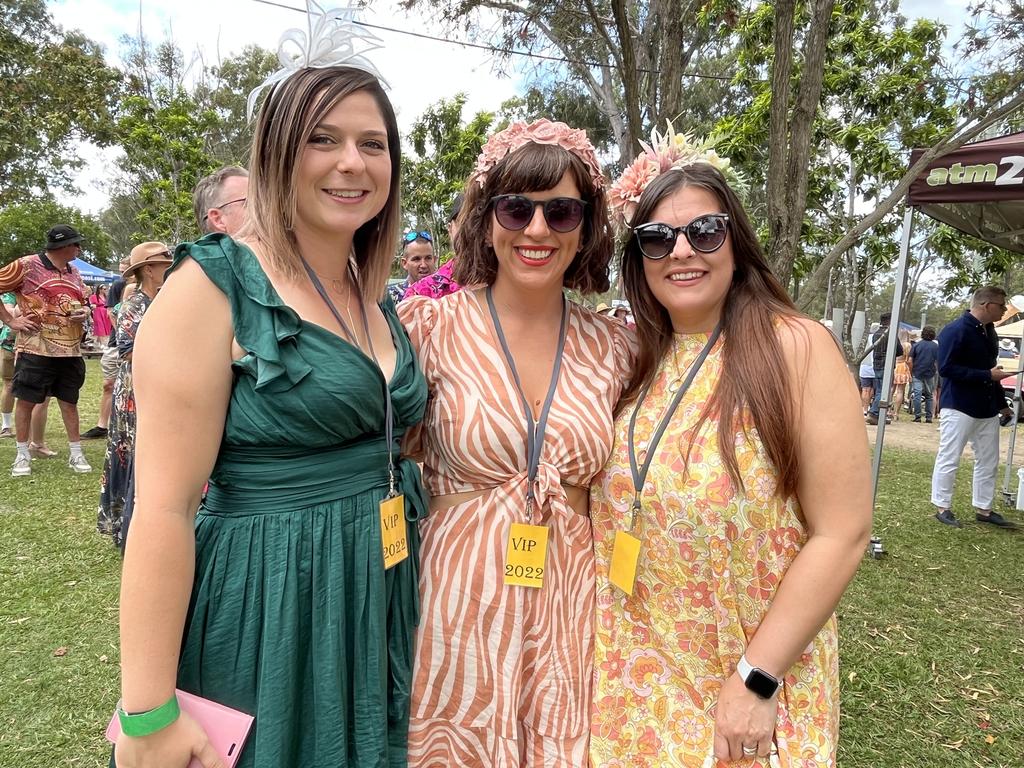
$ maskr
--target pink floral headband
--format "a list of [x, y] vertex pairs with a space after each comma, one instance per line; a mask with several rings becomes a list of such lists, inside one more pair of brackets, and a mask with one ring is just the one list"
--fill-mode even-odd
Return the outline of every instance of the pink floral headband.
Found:
[[731, 187], [739, 192], [745, 191], [746, 183], [742, 176], [732, 168], [728, 159], [719, 156], [714, 149], [714, 141], [710, 139], [697, 140], [687, 134], [677, 133], [669, 121], [666, 132], [660, 135], [657, 129], [653, 130], [650, 144], [639, 142], [644, 150], [611, 186], [609, 192], [609, 203], [617, 228], [628, 227], [643, 192], [654, 179], [669, 170], [701, 163], [706, 163], [716, 168], [725, 176]]
[[482, 188], [485, 183], [488, 172], [504, 157], [529, 143], [559, 146], [580, 158], [586, 166], [597, 189], [601, 189], [606, 184], [594, 148], [584, 130], [574, 129], [561, 122], [554, 122], [543, 118], [531, 123], [517, 122], [490, 137], [482, 149], [473, 172], [473, 176]]

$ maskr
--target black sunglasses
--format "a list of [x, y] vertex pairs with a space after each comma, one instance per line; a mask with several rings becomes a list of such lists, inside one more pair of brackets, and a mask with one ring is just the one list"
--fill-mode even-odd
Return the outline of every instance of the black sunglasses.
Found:
[[686, 225], [675, 227], [659, 222], [654, 222], [641, 225], [635, 228], [634, 232], [640, 251], [647, 259], [658, 260], [668, 256], [673, 250], [679, 235], [683, 235], [694, 250], [701, 253], [711, 253], [719, 249], [725, 242], [727, 235], [729, 218], [727, 214], [716, 213], [699, 216]]
[[543, 201], [535, 201], [523, 195], [513, 194], [494, 196], [490, 202], [494, 208], [495, 218], [502, 227], [511, 231], [519, 231], [525, 229], [532, 221], [536, 207], [540, 206], [548, 227], [555, 232], [566, 233], [575, 230], [582, 222], [586, 205], [585, 201], [569, 197], [558, 197]]

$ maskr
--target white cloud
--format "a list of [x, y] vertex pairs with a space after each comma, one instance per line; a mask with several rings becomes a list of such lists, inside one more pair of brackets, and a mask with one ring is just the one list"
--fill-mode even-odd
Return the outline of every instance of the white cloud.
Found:
[[[403, 134], [427, 107], [462, 90], [468, 95], [466, 118], [480, 110], [493, 110], [516, 93], [522, 79], [518, 72], [506, 77], [495, 68], [490, 52], [390, 32], [377, 30], [385, 48], [369, 54], [391, 86], [390, 94]], [[141, 7], [143, 33], [149, 40], [162, 40], [171, 34], [188, 58], [195, 55], [209, 65], [239, 52], [248, 43], [274, 50], [284, 29], [305, 26], [304, 14], [250, 0], [143, 0]], [[109, 63], [117, 64], [121, 36], [138, 34], [140, 4], [129, 0], [57, 0], [49, 4], [52, 15], [64, 28], [76, 28], [105, 46]], [[117, 152], [102, 152], [86, 145], [81, 152], [88, 165], [76, 181], [84, 194], [67, 202], [97, 213], [107, 202], [111, 164]], [[438, 24], [419, 14], [406, 14], [391, 0], [371, 3], [361, 18], [368, 23], [403, 30], [445, 36]], [[302, 0], [283, 0], [284, 4], [300, 7]], [[343, 4], [327, 1], [325, 7]]]

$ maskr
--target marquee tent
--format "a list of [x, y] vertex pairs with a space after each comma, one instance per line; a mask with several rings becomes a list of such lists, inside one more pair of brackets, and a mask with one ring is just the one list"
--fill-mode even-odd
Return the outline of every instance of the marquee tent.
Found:
[[103, 283], [109, 283], [116, 279], [117, 275], [111, 272], [104, 270], [89, 263], [80, 258], [76, 258], [70, 263], [78, 269], [82, 276], [84, 282], [88, 284]]
[[[931, 160], [911, 184], [904, 219], [892, 309], [893, 324], [899, 322], [901, 300], [905, 288], [915, 207], [929, 216], [1002, 248], [1024, 254], [1024, 131], [968, 144]], [[877, 490], [888, 403], [883, 397], [879, 414], [873, 469], [874, 496]], [[883, 394], [891, 391], [896, 335], [890, 334], [882, 387]], [[1003, 491], [1004, 499], [1008, 499], [1008, 487], [1013, 444], [1011, 439]], [[911, 152], [911, 167], [919, 160], [926, 150], [918, 149]], [[1019, 409], [1021, 382], [1018, 376], [1014, 410]], [[1014, 437], [1017, 427], [1014, 419]]]

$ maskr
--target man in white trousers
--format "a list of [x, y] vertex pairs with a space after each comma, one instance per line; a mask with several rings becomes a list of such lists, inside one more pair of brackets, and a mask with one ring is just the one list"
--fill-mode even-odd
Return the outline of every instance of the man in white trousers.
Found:
[[992, 510], [999, 457], [999, 411], [1006, 406], [1000, 381], [1014, 374], [997, 367], [997, 344], [992, 324], [1006, 312], [1006, 292], [998, 286], [985, 286], [974, 293], [970, 310], [944, 327], [939, 335], [938, 370], [942, 380], [940, 395], [940, 442], [933, 470], [931, 500], [936, 509], [935, 519], [946, 525], [960, 529], [961, 524], [951, 509], [955, 479], [963, 448], [970, 441], [975, 457], [972, 487], [973, 503], [976, 521], [1004, 528], [1016, 528], [1014, 524]]

